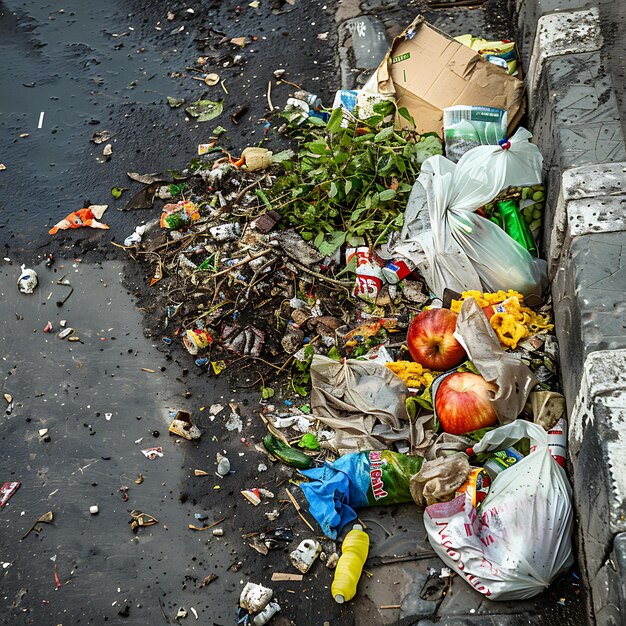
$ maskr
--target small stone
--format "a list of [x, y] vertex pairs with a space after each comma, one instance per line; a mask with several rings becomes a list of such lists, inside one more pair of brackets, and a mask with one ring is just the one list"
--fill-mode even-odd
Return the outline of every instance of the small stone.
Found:
[[99, 513], [99, 509], [97, 505], [91, 505], [89, 509], [91, 515], [96, 515]]

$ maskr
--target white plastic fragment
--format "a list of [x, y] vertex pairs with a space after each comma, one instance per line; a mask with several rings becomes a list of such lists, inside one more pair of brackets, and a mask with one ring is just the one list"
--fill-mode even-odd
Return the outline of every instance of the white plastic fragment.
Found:
[[99, 507], [96, 505], [91, 505], [89, 509], [91, 515], [95, 515], [99, 513]]
[[21, 273], [17, 281], [19, 291], [25, 294], [32, 294], [38, 283], [38, 277], [36, 272], [31, 269], [27, 269], [25, 265], [21, 265]]
[[253, 613], [263, 610], [270, 601], [272, 599], [273, 593], [272, 589], [254, 583], [248, 582], [243, 589], [241, 593], [239, 603], [241, 607]]

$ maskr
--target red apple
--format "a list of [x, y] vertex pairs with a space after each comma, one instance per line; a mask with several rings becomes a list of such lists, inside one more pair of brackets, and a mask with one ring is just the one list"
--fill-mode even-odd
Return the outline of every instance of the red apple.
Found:
[[446, 371], [460, 364], [466, 357], [466, 351], [453, 335], [456, 328], [457, 314], [448, 309], [431, 309], [422, 312], [413, 319], [409, 326], [407, 337], [408, 349], [414, 361], [431, 370], [438, 371]]
[[444, 431], [451, 434], [459, 435], [464, 434], [483, 428], [494, 426], [497, 422], [497, 415], [491, 400], [497, 390], [495, 385], [486, 381], [482, 376], [468, 372], [454, 372], [442, 379], [435, 391], [433, 400], [436, 414]]

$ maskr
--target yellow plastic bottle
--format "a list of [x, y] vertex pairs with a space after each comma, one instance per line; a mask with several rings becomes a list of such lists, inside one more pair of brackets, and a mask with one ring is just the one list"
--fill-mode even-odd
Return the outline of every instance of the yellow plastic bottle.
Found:
[[346, 536], [342, 545], [342, 553], [337, 564], [331, 589], [331, 593], [336, 602], [340, 604], [350, 600], [354, 597], [358, 583], [362, 573], [363, 566], [367, 558], [369, 547], [369, 537], [360, 524], [356, 524]]

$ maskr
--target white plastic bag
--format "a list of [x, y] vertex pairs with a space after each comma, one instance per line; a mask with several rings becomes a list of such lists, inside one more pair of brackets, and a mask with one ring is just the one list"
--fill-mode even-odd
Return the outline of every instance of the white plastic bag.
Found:
[[[540, 295], [547, 284], [547, 266], [545, 261], [534, 257], [497, 225], [475, 213], [476, 209], [494, 199], [499, 192], [511, 186], [530, 186], [541, 182], [542, 157], [537, 147], [528, 141], [532, 136], [527, 130], [520, 128], [510, 140], [510, 149], [504, 150], [499, 146], [479, 146], [466, 152], [456, 165], [442, 156], [431, 157], [423, 163], [416, 187], [409, 200], [401, 243], [395, 247], [395, 252], [406, 256], [417, 264], [432, 291], [441, 298], [446, 287], [460, 292], [466, 290], [493, 291], [515, 289], [525, 295]], [[424, 227], [426, 206], [428, 211], [429, 228]]]
[[549, 454], [546, 432], [538, 425], [522, 420], [516, 421], [488, 432], [474, 448], [475, 452], [504, 449], [524, 437], [529, 437], [535, 449], [528, 456], [499, 474], [491, 485], [491, 489], [478, 511], [472, 507], [466, 496], [461, 496], [451, 501], [427, 507], [423, 518], [431, 545], [444, 562], [453, 569], [478, 591], [493, 600], [509, 600], [529, 598], [546, 589], [554, 578], [573, 564], [571, 544], [572, 520], [571, 489], [564, 471]]

